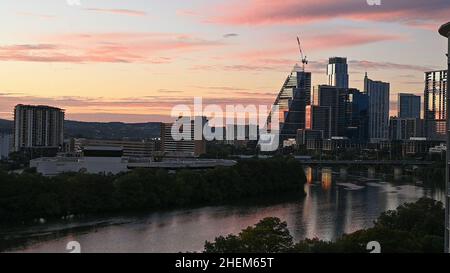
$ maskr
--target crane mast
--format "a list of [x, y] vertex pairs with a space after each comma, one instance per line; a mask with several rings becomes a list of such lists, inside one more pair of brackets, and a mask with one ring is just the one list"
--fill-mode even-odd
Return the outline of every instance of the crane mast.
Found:
[[297, 35], [297, 40], [300, 53], [301, 57], [302, 67], [302, 71], [306, 70], [305, 69], [305, 65], [309, 64], [308, 63], [307, 56], [304, 56], [300, 40], [300, 39]]

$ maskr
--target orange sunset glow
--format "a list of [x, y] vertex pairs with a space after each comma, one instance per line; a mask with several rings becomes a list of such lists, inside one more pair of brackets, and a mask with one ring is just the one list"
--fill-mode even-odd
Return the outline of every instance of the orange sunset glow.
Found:
[[295, 38], [299, 34], [310, 63], [306, 69], [313, 72], [313, 85], [326, 83], [326, 63], [329, 56], [345, 56], [349, 59], [350, 86], [361, 89], [366, 70], [374, 78], [391, 83], [391, 114], [395, 114], [397, 92], [423, 94], [424, 71], [445, 68], [445, 59], [435, 52], [445, 52], [445, 40], [435, 39], [436, 29], [450, 12], [447, 0], [401, 0], [374, 7], [361, 0], [325, 1], [292, 1], [250, 0], [242, 1], [204, 0], [140, 1], [81, 0], [79, 5], [70, 5], [64, 0], [31, 1], [1, 1], [0, 10], [4, 25], [0, 34], [0, 74], [4, 76], [0, 82], [0, 118], [12, 119], [12, 109], [16, 103], [52, 105], [66, 109], [67, 119], [86, 121], [111, 121], [140, 122], [169, 120], [172, 107], [178, 104], [192, 104], [195, 96], [203, 97], [204, 103], [225, 104], [272, 104], [287, 75], [300, 58]]

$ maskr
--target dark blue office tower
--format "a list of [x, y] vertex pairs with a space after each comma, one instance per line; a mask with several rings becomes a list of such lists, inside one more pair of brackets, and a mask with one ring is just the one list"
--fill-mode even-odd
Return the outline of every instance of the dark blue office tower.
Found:
[[348, 90], [347, 119], [347, 126], [346, 135], [352, 142], [359, 143], [367, 143], [368, 141], [369, 111], [369, 100], [368, 95], [361, 92], [357, 89], [352, 88]]

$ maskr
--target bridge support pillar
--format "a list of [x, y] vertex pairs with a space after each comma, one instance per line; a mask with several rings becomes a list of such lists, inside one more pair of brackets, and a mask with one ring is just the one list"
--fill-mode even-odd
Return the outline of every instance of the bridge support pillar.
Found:
[[394, 179], [397, 180], [401, 179], [402, 175], [403, 175], [403, 171], [402, 167], [394, 167]]
[[347, 178], [348, 172], [348, 168], [346, 167], [341, 167], [340, 170], [340, 178], [344, 179]]
[[368, 167], [368, 178], [373, 178], [375, 177], [375, 173], [376, 173], [375, 167]]

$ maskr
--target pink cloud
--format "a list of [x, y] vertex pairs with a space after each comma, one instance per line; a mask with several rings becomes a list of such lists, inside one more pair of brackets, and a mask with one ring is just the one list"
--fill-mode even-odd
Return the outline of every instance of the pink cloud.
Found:
[[157, 64], [170, 62], [174, 54], [184, 52], [210, 48], [222, 45], [223, 43], [219, 41], [208, 40], [186, 34], [164, 33], [70, 33], [37, 38], [40, 42], [33, 44], [7, 45], [0, 46], [0, 61], [56, 62], [85, 63], [101, 62], [112, 63], [135, 63], [137, 62]]
[[416, 65], [406, 64], [402, 64], [387, 62], [378, 62], [363, 60], [350, 60], [348, 65], [356, 70], [366, 69], [377, 70], [383, 69], [400, 70], [406, 70], [422, 72], [434, 70], [438, 69], [437, 67], [427, 66]]
[[305, 47], [310, 51], [315, 51], [331, 49], [364, 45], [378, 42], [389, 41], [397, 41], [406, 40], [406, 36], [395, 34], [383, 33], [371, 31], [359, 30], [350, 30], [345, 32], [336, 32], [328, 34], [322, 35], [317, 35], [309, 37], [304, 41]]
[[[65, 109], [68, 119], [78, 119], [84, 121], [160, 121], [169, 119], [172, 108], [176, 105], [183, 104], [189, 106], [193, 109], [194, 97], [186, 95], [175, 95], [161, 94], [142, 97], [130, 97], [116, 98], [94, 97], [65, 96], [57, 97], [49, 97], [29, 95], [22, 95], [14, 92], [0, 93], [0, 109], [4, 110], [0, 114], [0, 118], [12, 119], [14, 106], [19, 102], [23, 104], [42, 105], [51, 105]], [[216, 104], [222, 106], [224, 110], [226, 105], [233, 105], [240, 104], [247, 105], [251, 104], [262, 105], [270, 105], [273, 101], [275, 94], [270, 96], [262, 92], [257, 92], [229, 91], [231, 92], [205, 96], [203, 100], [204, 105], [211, 104]]]
[[[252, 71], [256, 72], [269, 71], [288, 71], [295, 63], [299, 63], [300, 59], [299, 53], [295, 41], [295, 37], [277, 37], [278, 44], [288, 45], [292, 46], [273, 47], [269, 47], [235, 53], [223, 56], [217, 60], [222, 61], [226, 61], [233, 60], [234, 64], [218, 65], [214, 67], [207, 65], [196, 65], [191, 68], [195, 70], [203, 70], [222, 69], [226, 71]], [[367, 32], [361, 29], [356, 28], [352, 28], [345, 31], [338, 31], [327, 33], [305, 35], [303, 41], [303, 47], [307, 53], [332, 49], [352, 47], [387, 41], [400, 41], [407, 40], [406, 36], [387, 33], [373, 32]], [[327, 64], [327, 60], [319, 61], [311, 59], [308, 69], [313, 72], [322, 73]], [[403, 66], [399, 65], [384, 63], [383, 68], [390, 68], [418, 70], [424, 68], [419, 66], [412, 67], [407, 65]], [[356, 60], [353, 64], [367, 65], [363, 68], [370, 66], [374, 68], [380, 63], [370, 62], [362, 63]], [[287, 39], [291, 39], [290, 43]]]
[[144, 11], [135, 10], [123, 9], [112, 9], [94, 8], [87, 8], [84, 10], [94, 12], [103, 13], [114, 14], [132, 16], [145, 16], [148, 14]]
[[220, 7], [214, 7], [217, 12], [206, 19], [207, 22], [223, 24], [240, 25], [283, 24], [297, 24], [314, 22], [328, 20], [331, 18], [340, 18], [354, 20], [394, 22], [405, 23], [415, 23], [426, 22], [447, 21], [450, 10], [450, 3], [446, 0], [405, 0], [385, 1], [379, 6], [369, 6], [365, 0], [323, 0], [319, 1], [315, 0], [285, 0], [281, 1], [275, 0], [249, 0], [245, 1], [237, 0]]
[[[406, 36], [386, 33], [373, 32], [369, 32], [359, 29], [347, 29], [345, 32], [341, 31], [337, 31], [330, 33], [303, 36], [303, 49], [307, 52], [314, 52], [332, 49], [341, 48], [360, 46], [379, 42], [390, 41], [398, 41], [407, 40]], [[281, 39], [286, 40], [284, 44], [288, 44], [292, 45], [288, 47], [268, 48], [241, 52], [227, 57], [227, 59], [232, 58], [249, 61], [256, 61], [267, 64], [286, 64], [290, 61], [292, 64], [292, 59], [286, 58], [289, 56], [298, 56], [299, 54], [298, 49], [295, 43], [295, 38], [291, 37], [292, 42], [287, 41], [287, 38], [284, 37]]]
[[[268, 71], [276, 71], [288, 73], [295, 63], [299, 63], [299, 60], [291, 59], [287, 59], [281, 60], [273, 59], [273, 61], [267, 60], [251, 59], [247, 61], [232, 65], [196, 65], [190, 68], [191, 70], [198, 71], [227, 71], [238, 72], [243, 71], [257, 73]], [[348, 60], [350, 74], [354, 71], [369, 71], [380, 70], [401, 71], [399, 70], [408, 71], [412, 71], [420, 73], [421, 76], [423, 72], [439, 69], [438, 67], [422, 65], [405, 64], [388, 62], [380, 62], [364, 60]], [[306, 66], [306, 70], [315, 73], [322, 74], [326, 73], [326, 68], [329, 61], [325, 59], [320, 60], [310, 60], [308, 65]]]

